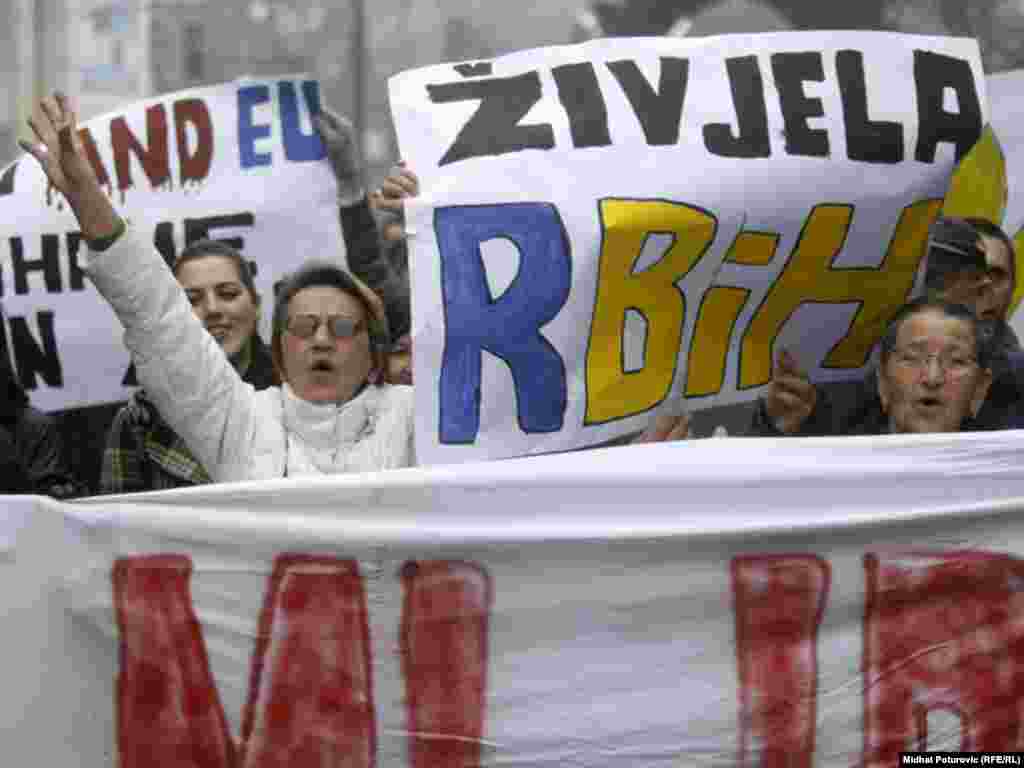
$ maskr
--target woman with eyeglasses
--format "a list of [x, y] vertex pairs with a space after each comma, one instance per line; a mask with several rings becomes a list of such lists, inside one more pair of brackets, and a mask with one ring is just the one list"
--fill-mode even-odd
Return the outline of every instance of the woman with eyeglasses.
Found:
[[281, 385], [258, 391], [241, 377], [194, 312], [172, 272], [146, 239], [120, 219], [94, 175], [78, 135], [74, 113], [64, 96], [56, 94], [39, 102], [28, 122], [40, 144], [22, 144], [39, 162], [53, 185], [67, 199], [90, 246], [86, 271], [125, 326], [125, 338], [140, 380], [153, 403], [215, 481], [251, 480], [396, 468], [414, 464], [412, 388], [384, 384], [386, 324], [381, 303], [371, 291], [338, 266], [327, 262], [309, 264], [286, 280], [276, 298], [272, 326], [271, 354]]

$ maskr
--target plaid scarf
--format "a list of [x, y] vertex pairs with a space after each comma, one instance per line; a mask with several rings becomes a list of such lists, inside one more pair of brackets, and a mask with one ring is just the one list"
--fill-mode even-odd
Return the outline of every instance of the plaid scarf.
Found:
[[[103, 458], [100, 482], [100, 494], [110, 494], [160, 490], [208, 483], [212, 481], [206, 470], [193, 455], [183, 440], [166, 422], [142, 391], [137, 391], [116, 414], [109, 430]], [[244, 350], [235, 364], [243, 379], [260, 391], [274, 384], [272, 363], [265, 345], [260, 339], [256, 338]]]

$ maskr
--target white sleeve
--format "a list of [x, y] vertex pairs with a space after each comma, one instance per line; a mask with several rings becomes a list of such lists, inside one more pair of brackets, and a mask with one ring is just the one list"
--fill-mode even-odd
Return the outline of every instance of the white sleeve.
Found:
[[140, 383], [165, 420], [179, 434], [214, 479], [244, 476], [241, 470], [248, 466], [255, 427], [255, 392], [251, 385], [243, 382], [219, 346], [195, 316], [183, 290], [157, 250], [131, 227], [106, 252], [88, 252], [84, 269], [103, 297], [109, 302], [125, 329], [125, 343], [132, 356]]

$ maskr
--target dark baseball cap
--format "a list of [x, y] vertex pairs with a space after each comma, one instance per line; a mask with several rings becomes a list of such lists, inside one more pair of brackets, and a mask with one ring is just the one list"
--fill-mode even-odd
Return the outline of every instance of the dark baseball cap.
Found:
[[986, 256], [980, 234], [972, 225], [963, 219], [948, 217], [940, 217], [934, 222], [929, 230], [926, 255], [925, 285], [930, 288], [941, 289], [947, 275], [958, 272], [984, 272], [987, 268]]

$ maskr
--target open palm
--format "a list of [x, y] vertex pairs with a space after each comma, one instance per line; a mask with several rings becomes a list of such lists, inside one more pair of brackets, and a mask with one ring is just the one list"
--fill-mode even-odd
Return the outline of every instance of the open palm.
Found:
[[57, 190], [69, 198], [85, 185], [96, 180], [94, 172], [87, 160], [77, 128], [77, 117], [68, 100], [63, 94], [58, 92], [39, 101], [28, 119], [28, 123], [38, 141], [36, 144], [24, 141], [19, 142], [20, 146], [40, 163], [50, 182]]

